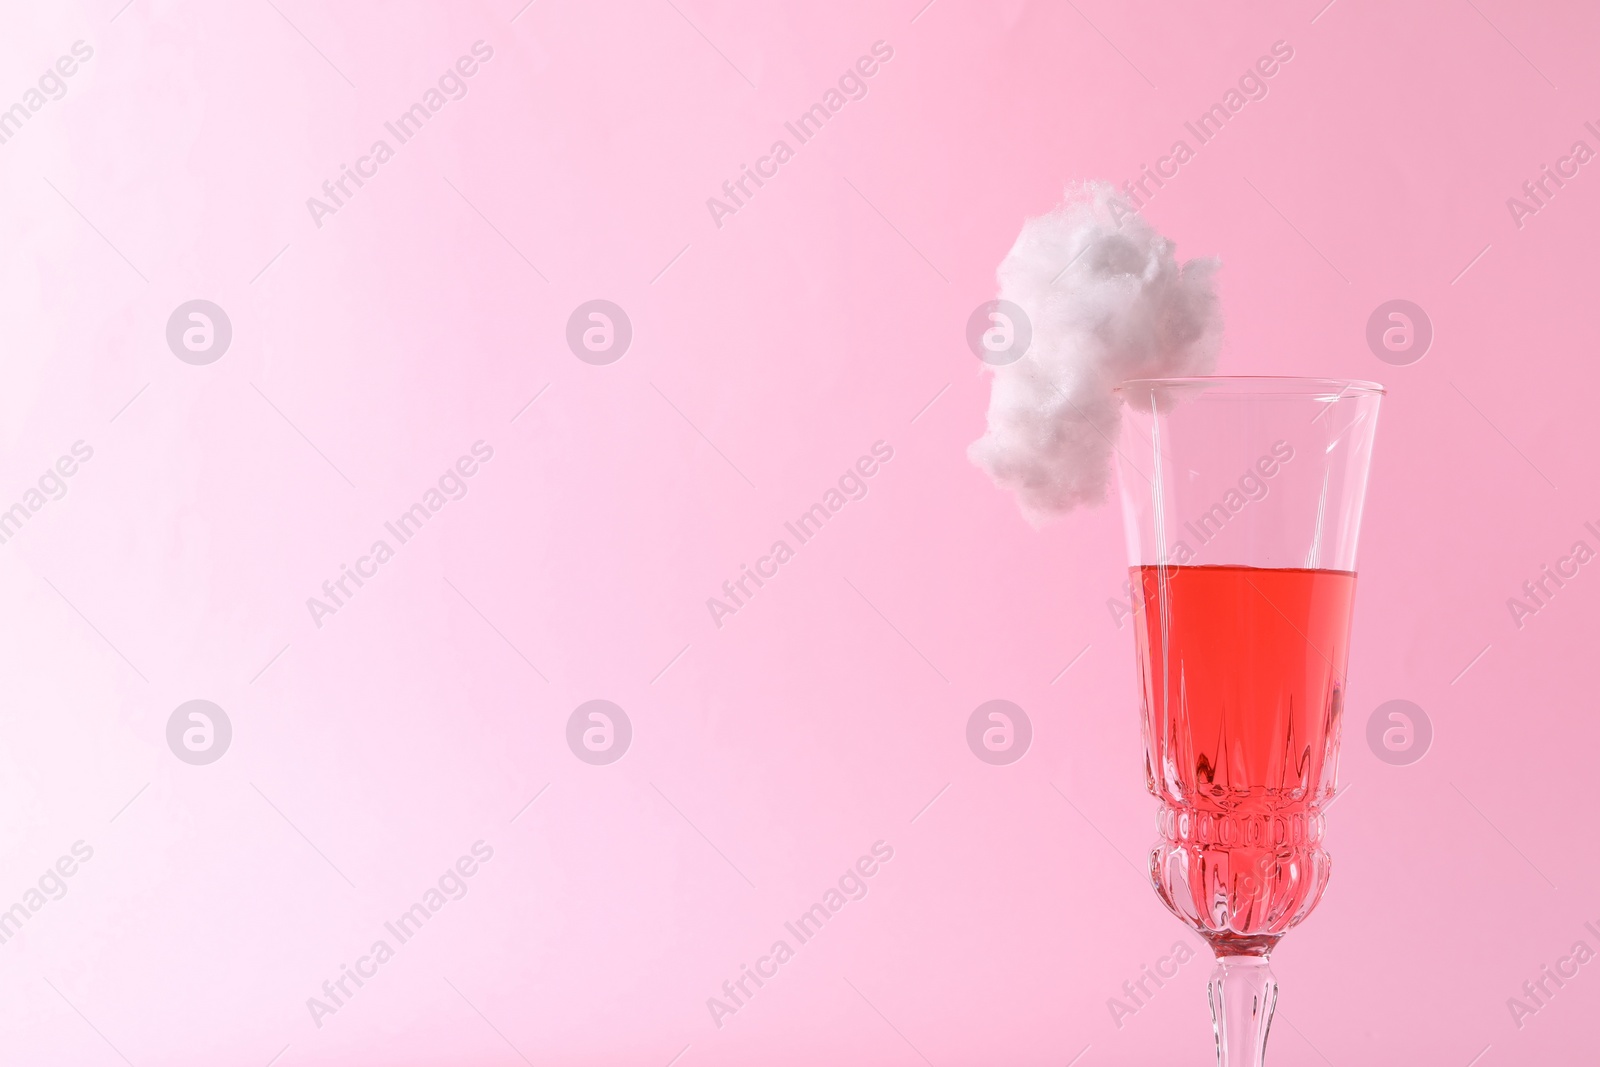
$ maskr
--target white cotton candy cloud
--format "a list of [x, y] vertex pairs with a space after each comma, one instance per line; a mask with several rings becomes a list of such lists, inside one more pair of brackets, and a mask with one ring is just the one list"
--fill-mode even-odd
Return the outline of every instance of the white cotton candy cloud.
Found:
[[1213, 371], [1222, 331], [1219, 302], [1212, 282], [1220, 261], [1196, 258], [1179, 265], [1174, 245], [1125, 204], [1107, 182], [1091, 182], [1069, 186], [1063, 203], [1048, 215], [1026, 221], [1014, 247], [997, 270], [1000, 299], [1020, 306], [1031, 324], [1031, 342], [1022, 358], [994, 369], [986, 434], [969, 448], [969, 456], [1002, 487], [1013, 491], [1027, 516], [1036, 523], [1105, 498], [1121, 409], [1112, 389], [1129, 379], [1205, 375]]

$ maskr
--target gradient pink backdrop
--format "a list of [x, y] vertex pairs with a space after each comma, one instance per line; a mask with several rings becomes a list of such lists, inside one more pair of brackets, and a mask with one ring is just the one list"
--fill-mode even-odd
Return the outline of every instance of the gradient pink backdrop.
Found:
[[[10, 507], [78, 439], [95, 454], [0, 551], [0, 909], [81, 839], [94, 855], [0, 952], [0, 1034], [6, 1063], [157, 1064], [1082, 1064], [1204, 1063], [1211, 1054], [1202, 957], [1118, 1027], [1106, 1002], [1185, 935], [1137, 870], [1156, 831], [1141, 780], [1130, 633], [1106, 607], [1124, 577], [1119, 515], [1105, 506], [1036, 532], [963, 455], [981, 429], [988, 385], [962, 334], [1024, 218], [1050, 208], [1069, 178], [1135, 176], [1278, 40], [1295, 58], [1146, 208], [1184, 255], [1219, 254], [1228, 327], [1223, 371], [1378, 378], [1388, 386], [1366, 519], [1340, 799], [1328, 819], [1335, 874], [1319, 911], [1274, 956], [1283, 991], [1270, 1051], [1276, 1064], [1565, 1064], [1593, 1054], [1600, 965], [1587, 966], [1519, 1029], [1505, 1003], [1600, 919], [1592, 808], [1597, 575], [1588, 567], [1519, 630], [1504, 603], [1597, 520], [1593, 263], [1600, 185], [1592, 163], [1519, 229], [1504, 202], [1600, 120], [1600, 14], [1577, 2], [1118, 4], [1097, 0], [741, 4], [720, 0], [317, 5], [303, 0], [8, 5], [0, 20], [0, 108], [15, 102], [79, 39], [95, 54], [0, 150], [0, 507]], [[345, 608], [316, 628], [305, 603], [479, 439], [495, 457]], [[854, 501], [720, 629], [704, 604], [879, 439], [895, 454]], [[720, 1029], [705, 1004], [879, 839], [895, 853], [853, 902]], [[881, 39], [894, 59], [735, 216], [715, 225], [705, 203]], [[494, 59], [336, 215], [315, 226], [305, 204], [480, 39]], [[479, 839], [495, 854], [453, 901], [320, 1028], [305, 1005]], [[1024, 706], [1036, 736], [1020, 763], [989, 767], [966, 748], [967, 715], [997, 696]], [[580, 763], [564, 740], [568, 714], [594, 697], [616, 701], [633, 722], [632, 748], [609, 767]], [[1420, 763], [1387, 766], [1363, 742], [1371, 710], [1400, 697], [1424, 707], [1436, 736]], [[1368, 314], [1394, 297], [1422, 305], [1436, 336], [1420, 363], [1390, 367], [1365, 345]], [[626, 309], [634, 340], [614, 365], [580, 363], [563, 338], [573, 308], [600, 297]], [[199, 697], [225, 708], [235, 734], [221, 761], [190, 767], [166, 747], [172, 709]], [[232, 347], [208, 367], [179, 362], [164, 340], [172, 309], [200, 297], [227, 311]]]

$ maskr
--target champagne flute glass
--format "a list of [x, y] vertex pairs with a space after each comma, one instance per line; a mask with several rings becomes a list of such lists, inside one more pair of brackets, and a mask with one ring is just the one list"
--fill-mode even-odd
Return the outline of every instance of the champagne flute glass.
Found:
[[1118, 389], [1126, 405], [1117, 450], [1133, 600], [1147, 788], [1159, 799], [1159, 838], [1150, 855], [1151, 880], [1165, 906], [1206, 940], [1217, 958], [1208, 989], [1220, 1067], [1261, 1065], [1278, 987], [1267, 962], [1280, 937], [1310, 914], [1326, 886], [1331, 861], [1323, 847], [1325, 809], [1335, 795], [1359, 526], [1382, 387], [1373, 383], [1299, 378], [1217, 377], [1129, 380]]

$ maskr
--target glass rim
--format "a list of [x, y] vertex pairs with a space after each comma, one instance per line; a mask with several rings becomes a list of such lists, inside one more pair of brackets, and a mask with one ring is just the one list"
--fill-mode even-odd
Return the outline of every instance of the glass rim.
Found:
[[1125, 396], [1129, 391], [1190, 386], [1207, 386], [1213, 392], [1229, 395], [1246, 395], [1325, 398], [1331, 393], [1333, 399], [1357, 396], [1386, 395], [1387, 390], [1382, 384], [1371, 381], [1289, 376], [1192, 376], [1184, 377], [1128, 379], [1113, 388], [1114, 393]]

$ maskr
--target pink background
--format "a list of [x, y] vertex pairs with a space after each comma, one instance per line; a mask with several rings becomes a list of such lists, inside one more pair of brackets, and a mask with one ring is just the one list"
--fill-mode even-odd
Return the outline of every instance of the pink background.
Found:
[[[1600, 920], [1591, 790], [1599, 574], [1591, 563], [1519, 630], [1505, 603], [1597, 521], [1593, 245], [1600, 191], [1592, 163], [1519, 229], [1505, 202], [1600, 119], [1600, 15], [1578, 3], [1320, 1], [1226, 6], [954, 0], [830, 4], [668, 0], [348, 4], [102, 0], [7, 6], [0, 38], [0, 108], [15, 102], [79, 39], [95, 54], [0, 150], [1, 509], [81, 439], [94, 455], [0, 550], [0, 909], [81, 839], [94, 854], [0, 951], [0, 1024], [7, 1062], [69, 1064], [913, 1064], [1205, 1063], [1211, 1052], [1201, 956], [1119, 1027], [1106, 1002], [1186, 935], [1136, 870], [1155, 833], [1141, 778], [1130, 638], [1106, 606], [1124, 577], [1119, 514], [1105, 506], [1036, 532], [963, 455], [981, 429], [988, 385], [962, 334], [1024, 218], [1051, 207], [1068, 178], [1133, 178], [1280, 39], [1295, 56], [1145, 209], [1186, 255], [1218, 254], [1229, 330], [1222, 371], [1377, 378], [1388, 386], [1366, 520], [1341, 797], [1328, 819], [1336, 872], [1320, 909], [1274, 955], [1283, 990], [1271, 1048], [1275, 1064], [1568, 1063], [1593, 1046], [1600, 964], [1590, 963], [1519, 1029], [1505, 1002]], [[704, 603], [880, 439], [894, 459], [735, 616], [715, 627]], [[320, 629], [305, 604], [480, 439], [495, 451], [467, 487]], [[878, 840], [895, 852], [853, 901], [719, 1029], [706, 1004]], [[894, 57], [720, 229], [705, 203], [881, 39]], [[494, 57], [320, 229], [305, 204], [480, 39]], [[494, 858], [335, 1014], [314, 1023], [306, 1004], [479, 839]], [[1436, 337], [1420, 363], [1390, 367], [1366, 347], [1368, 314], [1395, 297], [1424, 307]], [[1400, 697], [1425, 709], [1436, 735], [1420, 763], [1385, 765], [1363, 742], [1371, 710]], [[1035, 739], [1020, 763], [988, 766], [965, 745], [968, 714], [994, 697], [1026, 709]], [[591, 767], [566, 747], [567, 716], [595, 697], [624, 707], [635, 733], [621, 761]], [[572, 309], [598, 297], [625, 308], [635, 336], [620, 362], [581, 363], [563, 339]], [[191, 767], [166, 746], [168, 716], [192, 698], [220, 704], [235, 732], [223, 759]], [[207, 367], [180, 362], [164, 340], [173, 308], [200, 297], [226, 310], [232, 347]]]

